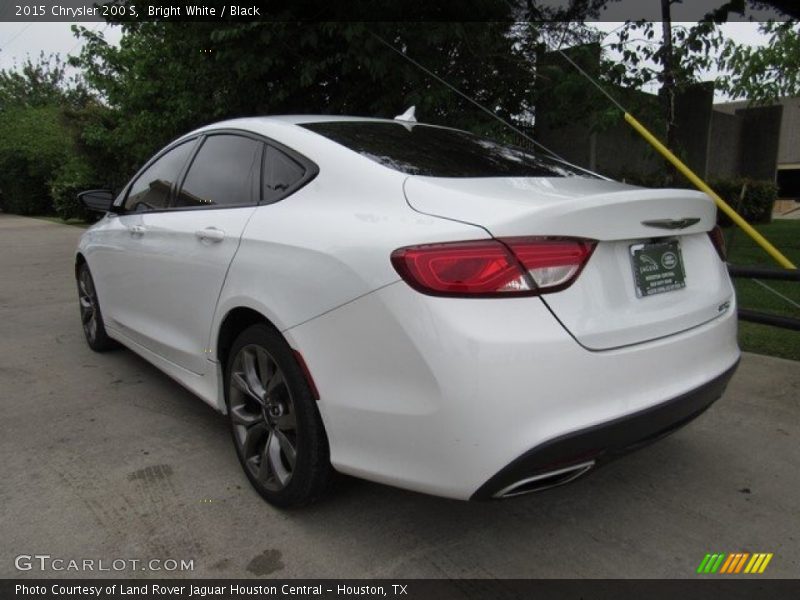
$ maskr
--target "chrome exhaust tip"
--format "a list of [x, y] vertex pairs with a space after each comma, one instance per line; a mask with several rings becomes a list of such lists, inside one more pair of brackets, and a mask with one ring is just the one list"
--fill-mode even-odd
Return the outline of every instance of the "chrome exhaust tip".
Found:
[[512, 484], [494, 494], [493, 498], [508, 498], [525, 494], [541, 491], [563, 485], [572, 481], [578, 478], [586, 473], [595, 466], [595, 460], [586, 462], [543, 473], [523, 479]]

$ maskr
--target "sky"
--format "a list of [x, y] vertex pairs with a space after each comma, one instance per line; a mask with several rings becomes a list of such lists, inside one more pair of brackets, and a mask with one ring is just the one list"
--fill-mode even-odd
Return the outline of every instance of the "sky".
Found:
[[[80, 50], [81, 44], [71, 32], [71, 24], [58, 22], [22, 23], [1, 22], [0, 27], [0, 69], [9, 69], [25, 61], [27, 55], [35, 59], [42, 51], [46, 54], [57, 53], [64, 57], [68, 54], [77, 54]], [[758, 30], [758, 24], [751, 22], [730, 22], [722, 26], [725, 36], [753, 46], [760, 46], [765, 44], [767, 40]], [[82, 24], [90, 29], [103, 32], [106, 40], [112, 43], [118, 43], [121, 36], [121, 29], [116, 26], [109, 26], [105, 23], [89, 23]], [[622, 22], [599, 22], [593, 24], [599, 29], [609, 32], [620, 26]], [[712, 80], [716, 74], [715, 70], [702, 75], [703, 80]], [[723, 95], [717, 94], [716, 101], [727, 100]]]

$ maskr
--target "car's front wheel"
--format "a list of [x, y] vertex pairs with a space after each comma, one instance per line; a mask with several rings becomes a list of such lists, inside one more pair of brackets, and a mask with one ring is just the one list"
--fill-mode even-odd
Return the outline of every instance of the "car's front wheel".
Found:
[[228, 356], [225, 377], [226, 400], [233, 439], [240, 462], [248, 478], [257, 491], [270, 503], [283, 507], [302, 505], [312, 502], [326, 490], [334, 472], [329, 461], [328, 442], [315, 399], [291, 349], [278, 332], [263, 323], [250, 327], [240, 334], [234, 343]]
[[78, 269], [77, 280], [79, 299], [80, 314], [84, 333], [87, 343], [91, 349], [97, 352], [104, 352], [115, 348], [119, 345], [108, 336], [105, 329], [95, 286], [91, 273], [87, 264], [83, 262]]

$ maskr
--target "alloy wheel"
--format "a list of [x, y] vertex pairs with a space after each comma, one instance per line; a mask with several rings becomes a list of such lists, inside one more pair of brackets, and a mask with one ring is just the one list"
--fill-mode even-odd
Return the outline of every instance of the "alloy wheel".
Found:
[[229, 384], [230, 414], [234, 430], [234, 438], [245, 466], [253, 477], [267, 489], [273, 491], [280, 491], [290, 483], [295, 469], [297, 454], [297, 423], [293, 398], [283, 371], [266, 349], [258, 345], [252, 344], [243, 347], [233, 359]]
[[92, 341], [97, 338], [98, 324], [98, 305], [96, 293], [92, 279], [88, 269], [81, 269], [78, 281], [80, 310], [83, 329], [88, 339]]

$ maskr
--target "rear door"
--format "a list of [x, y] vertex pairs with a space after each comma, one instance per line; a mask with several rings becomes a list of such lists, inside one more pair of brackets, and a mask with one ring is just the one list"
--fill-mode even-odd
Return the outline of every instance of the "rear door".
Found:
[[168, 210], [125, 217], [136, 230], [131, 256], [138, 266], [130, 283], [138, 288], [136, 305], [128, 307], [123, 332], [161, 356], [192, 372], [203, 373], [207, 366], [207, 342], [214, 310], [230, 264], [238, 248], [243, 231], [260, 199], [261, 168], [265, 145], [260, 139], [231, 133], [213, 133], [205, 136], [171, 202]]

